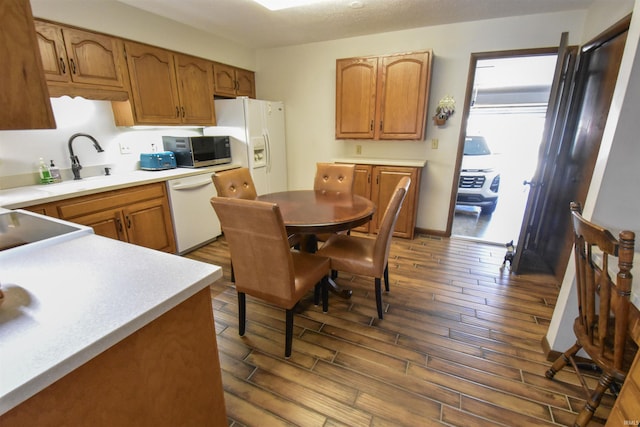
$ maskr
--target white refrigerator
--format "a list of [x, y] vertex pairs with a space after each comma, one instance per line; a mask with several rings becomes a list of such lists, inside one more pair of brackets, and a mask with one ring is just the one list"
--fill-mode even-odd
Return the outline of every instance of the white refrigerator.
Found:
[[258, 195], [288, 190], [285, 133], [285, 116], [284, 103], [277, 101], [256, 100], [245, 97], [233, 99], [215, 100], [217, 126], [204, 129], [204, 135], [230, 135], [232, 161], [250, 169]]

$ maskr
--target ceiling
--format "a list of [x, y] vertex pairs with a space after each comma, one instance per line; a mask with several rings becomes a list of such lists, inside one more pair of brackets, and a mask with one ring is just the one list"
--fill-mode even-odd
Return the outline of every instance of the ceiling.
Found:
[[597, 0], [327, 0], [316, 4], [273, 12], [249, 0], [114, 0], [200, 29], [250, 48], [268, 48], [322, 41], [429, 26], [512, 16], [585, 9]]

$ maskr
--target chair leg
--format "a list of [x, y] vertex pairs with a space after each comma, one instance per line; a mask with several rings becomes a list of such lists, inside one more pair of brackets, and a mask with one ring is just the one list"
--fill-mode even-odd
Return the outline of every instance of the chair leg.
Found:
[[384, 277], [385, 287], [386, 292], [390, 292], [389, 283], [388, 262], [387, 261], [387, 265], [386, 263], [385, 268], [383, 273]]
[[383, 319], [382, 301], [381, 288], [381, 279], [377, 277], [376, 279], [375, 277], [375, 291], [377, 310], [379, 319]]
[[329, 284], [328, 279], [325, 275], [322, 280], [322, 292], [323, 308], [323, 312], [328, 312], [328, 308], [329, 288]]
[[320, 282], [316, 284], [314, 288], [314, 304], [315, 306], [319, 305], [320, 299], [321, 287], [323, 286], [323, 282]]
[[337, 279], [338, 275], [338, 271], [336, 270], [331, 270], [331, 277], [333, 280]]
[[595, 411], [600, 404], [602, 398], [606, 390], [613, 381], [613, 377], [610, 375], [605, 373], [600, 378], [597, 386], [586, 403], [584, 407], [578, 415], [574, 423], [574, 426], [585, 427], [592, 418]]
[[286, 325], [285, 348], [285, 358], [289, 358], [291, 354], [292, 348], [293, 323], [294, 308], [286, 310]]
[[579, 343], [575, 343], [571, 348], [566, 351], [559, 357], [556, 360], [548, 370], [546, 371], [545, 376], [549, 379], [553, 379], [556, 373], [565, 367], [575, 355], [582, 347]]
[[239, 335], [243, 337], [245, 333], [246, 313], [246, 297], [245, 293], [238, 292], [238, 305], [239, 327]]

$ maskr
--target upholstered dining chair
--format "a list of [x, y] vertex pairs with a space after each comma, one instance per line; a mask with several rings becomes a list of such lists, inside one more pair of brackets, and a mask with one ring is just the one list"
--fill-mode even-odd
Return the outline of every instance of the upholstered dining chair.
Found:
[[355, 178], [355, 164], [325, 163], [316, 163], [316, 174], [314, 180], [314, 190], [340, 192], [349, 194], [353, 193], [354, 182]]
[[[225, 197], [241, 199], [254, 200], [257, 198], [257, 191], [249, 169], [245, 167], [212, 173], [211, 177], [217, 193], [217, 197]], [[232, 261], [230, 268], [231, 274], [231, 281], [235, 283], [235, 273]]]
[[211, 177], [219, 197], [226, 197], [254, 200], [257, 196], [256, 188], [248, 168], [237, 168], [213, 173]]
[[[355, 164], [327, 163], [320, 162], [316, 164], [316, 172], [314, 180], [314, 190], [319, 191], [326, 191], [342, 193], [352, 195], [355, 179]], [[322, 233], [316, 235], [317, 241], [322, 242], [326, 241], [333, 233]], [[341, 234], [350, 234], [349, 231], [342, 231]]]
[[[557, 372], [570, 363], [578, 376], [586, 394], [586, 404], [576, 418], [574, 426], [584, 427], [588, 424], [607, 389], [614, 381], [623, 383], [637, 349], [628, 332], [628, 321], [632, 276], [630, 272], [633, 263], [635, 235], [632, 231], [621, 231], [618, 240], [606, 229], [583, 218], [581, 214], [581, 206], [577, 203], [571, 203], [572, 224], [574, 233], [574, 253], [576, 269], [575, 283], [577, 288], [578, 314], [573, 325], [576, 343], [558, 358], [546, 373], [547, 378], [552, 379]], [[603, 372], [594, 390], [590, 390], [580, 371], [575, 359], [576, 353], [583, 348], [592, 361]], [[611, 269], [618, 272], [613, 280], [610, 273]], [[617, 268], [610, 264], [617, 260]]]
[[[317, 286], [321, 287], [324, 313], [328, 310], [328, 275], [330, 271], [330, 262], [328, 258], [291, 250], [288, 242], [288, 238], [280, 210], [277, 204], [260, 201], [214, 197], [211, 204], [218, 216], [234, 262], [235, 274], [235, 285], [238, 295], [239, 333], [242, 337], [245, 333], [246, 311], [246, 294], [259, 298], [286, 310], [286, 319], [285, 358], [291, 357], [294, 307], [305, 294]], [[318, 303], [319, 292], [314, 292], [314, 303]]]
[[396, 186], [392, 196], [384, 212], [380, 230], [375, 238], [338, 234], [332, 235], [318, 251], [317, 255], [331, 258], [331, 269], [348, 272], [355, 274], [374, 277], [375, 291], [377, 310], [379, 319], [383, 319], [383, 308], [382, 303], [381, 280], [384, 276], [385, 291], [389, 292], [388, 259], [392, 236], [399, 212], [411, 182], [410, 177], [403, 177]]

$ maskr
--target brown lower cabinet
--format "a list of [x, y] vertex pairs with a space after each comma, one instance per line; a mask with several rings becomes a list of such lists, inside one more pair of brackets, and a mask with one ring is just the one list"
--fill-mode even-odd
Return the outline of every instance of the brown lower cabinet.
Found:
[[82, 425], [155, 427], [160, 426], [196, 426], [211, 427], [226, 426], [227, 422], [210, 291], [207, 287], [140, 329], [0, 417], [2, 427]]
[[407, 176], [411, 178], [411, 184], [409, 190], [399, 214], [394, 231], [394, 236], [412, 239], [415, 231], [416, 217], [422, 168], [416, 167], [357, 164], [354, 186], [354, 192], [373, 201], [377, 208], [372, 221], [354, 230], [369, 233], [377, 233], [380, 227], [384, 211], [393, 193], [395, 187], [402, 177]]
[[176, 249], [171, 216], [166, 190], [165, 183], [155, 183], [96, 194], [71, 198], [66, 200], [33, 206], [25, 208], [34, 212], [56, 217], [76, 223], [93, 227], [95, 234], [170, 253], [175, 253]]

